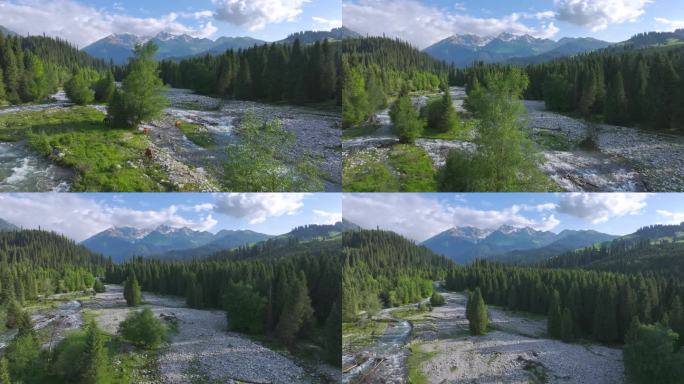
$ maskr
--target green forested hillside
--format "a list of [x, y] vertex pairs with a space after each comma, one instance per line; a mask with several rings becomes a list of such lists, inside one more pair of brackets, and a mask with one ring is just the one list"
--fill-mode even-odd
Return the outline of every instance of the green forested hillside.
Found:
[[549, 315], [553, 296], [557, 292], [559, 296], [557, 315], [563, 312], [567, 307], [572, 315], [572, 339], [586, 338], [608, 343], [623, 342], [633, 317], [637, 316], [640, 322], [647, 324], [663, 322], [680, 334], [684, 333], [684, 319], [681, 299], [684, 295], [684, 280], [655, 274], [628, 274], [579, 270], [566, 270], [547, 268], [523, 268], [483, 262], [477, 262], [469, 266], [453, 269], [446, 275], [446, 289], [458, 291], [480, 287], [487, 303], [505, 306], [510, 309]]
[[285, 101], [294, 103], [321, 102], [339, 99], [339, 44], [325, 41], [303, 46], [297, 39], [292, 45], [280, 44], [267, 44], [243, 50], [229, 50], [220, 55], [208, 55], [176, 61], [162, 61], [161, 66], [161, 76], [165, 83], [178, 88], [189, 88], [202, 93], [247, 100]]
[[23, 37], [19, 36], [5, 36], [0, 33], [0, 105], [10, 103], [14, 104], [44, 99], [50, 94], [55, 92], [60, 85], [77, 69], [86, 67], [101, 70], [107, 69], [107, 65], [102, 61], [94, 59], [63, 40], [40, 36]]
[[455, 264], [445, 257], [436, 255], [428, 249], [402, 237], [396, 233], [378, 230], [346, 231], [343, 236], [343, 245], [344, 259], [342, 275], [343, 307], [343, 316], [346, 321], [355, 319], [359, 311], [373, 312], [383, 307], [388, 307], [415, 302], [429, 296], [433, 289], [432, 282], [443, 278], [446, 270]]
[[543, 64], [525, 67], [531, 82], [525, 96], [532, 99], [545, 100], [547, 108], [555, 111], [579, 113], [585, 117], [613, 124], [642, 126], [653, 129], [665, 130], [670, 129], [684, 130], [684, 46], [678, 45], [667, 47], [636, 49], [629, 45], [621, 49], [609, 49]]
[[210, 260], [187, 262], [174, 262], [137, 258], [124, 264], [110, 266], [106, 273], [107, 282], [120, 283], [134, 273], [143, 290], [186, 297], [188, 305], [194, 308], [219, 308], [227, 311], [229, 327], [233, 330], [261, 334], [273, 334], [286, 345], [296, 349], [300, 339], [310, 340], [324, 350], [323, 356], [333, 364], [340, 364], [340, 243], [339, 239], [318, 247], [316, 242], [309, 243], [308, 248], [299, 248], [299, 244], [295, 241], [273, 250], [267, 245], [228, 252], [224, 255], [214, 257]]

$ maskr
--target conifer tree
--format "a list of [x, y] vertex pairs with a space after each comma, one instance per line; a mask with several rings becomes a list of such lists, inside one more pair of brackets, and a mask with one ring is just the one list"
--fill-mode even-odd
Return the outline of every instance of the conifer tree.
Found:
[[235, 92], [234, 97], [238, 99], [251, 99], [253, 96], [253, 85], [251, 72], [248, 60], [244, 57], [241, 62], [235, 86]]
[[483, 335], [487, 333], [488, 319], [487, 307], [482, 296], [480, 288], [478, 286], [475, 290], [472, 296], [472, 304], [470, 312], [469, 323], [470, 333], [473, 335]]
[[572, 314], [569, 308], [566, 307], [563, 311], [561, 322], [560, 338], [565, 342], [569, 342], [574, 340], [574, 322]]
[[421, 120], [412, 103], [411, 99], [405, 89], [397, 99], [390, 109], [390, 115], [394, 130], [402, 143], [407, 143], [412, 144], [423, 132], [425, 124], [423, 120]]
[[1, 359], [0, 357], [0, 384], [12, 384], [10, 377], [8, 363], [6, 358], [2, 357]]
[[627, 100], [625, 92], [622, 74], [618, 70], [614, 75], [613, 81], [611, 82], [607, 92], [607, 98], [605, 106], [605, 118], [606, 122], [619, 125], [627, 123]]
[[86, 338], [84, 370], [81, 379], [81, 384], [107, 384], [111, 382], [111, 370], [108, 353], [105, 343], [104, 336], [99, 329], [95, 320], [91, 320], [86, 332]]
[[313, 314], [313, 310], [311, 306], [311, 301], [308, 294], [305, 276], [301, 272], [298, 277], [291, 286], [291, 291], [286, 299], [285, 304], [276, 329], [277, 334], [285, 343], [292, 344], [297, 333], [305, 323], [311, 321]]
[[137, 279], [135, 273], [132, 273], [126, 281], [124, 287], [124, 297], [128, 306], [136, 306], [140, 305], [142, 300], [141, 289]]
[[551, 297], [551, 301], [549, 305], [547, 324], [547, 329], [550, 336], [557, 339], [561, 337], [561, 327], [562, 319], [563, 315], [561, 309], [561, 301], [560, 296], [557, 290], [554, 290]]
[[369, 114], [370, 104], [365, 89], [365, 82], [359, 71], [344, 62], [343, 67], [344, 75], [343, 79], [342, 100], [343, 109], [342, 113], [343, 123], [346, 127], [355, 126], [366, 120]]

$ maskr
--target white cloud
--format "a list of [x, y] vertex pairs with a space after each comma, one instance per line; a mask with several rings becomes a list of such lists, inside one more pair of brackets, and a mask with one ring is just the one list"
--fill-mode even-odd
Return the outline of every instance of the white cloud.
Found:
[[317, 224], [334, 224], [342, 220], [342, 212], [332, 212], [321, 210], [312, 210], [316, 218], [312, 223]]
[[679, 224], [683, 222], [684, 222], [684, 212], [673, 212], [665, 210], [656, 210], [656, 211], [659, 215], [664, 216], [667, 220], [662, 224]]
[[311, 18], [314, 21], [320, 26], [322, 30], [330, 30], [334, 28], [338, 28], [342, 26], [342, 21], [340, 20], [328, 19], [321, 17], [315, 17], [315, 16]]
[[684, 28], [684, 20], [673, 20], [665, 18], [657, 17], [653, 19], [657, 22], [657, 23], [662, 25], [668, 29], [666, 30], [673, 30], [681, 28]]
[[77, 241], [83, 240], [97, 233], [114, 226], [126, 226], [152, 229], [164, 224], [173, 227], [186, 227], [196, 230], [209, 230], [218, 223], [210, 214], [199, 220], [190, 220], [178, 214], [179, 208], [173, 205], [159, 210], [138, 210], [105, 204], [73, 194], [24, 194], [0, 195], [0, 211], [4, 220], [25, 228], [33, 228], [37, 226], [35, 218], [40, 217], [39, 224], [41, 228], [61, 233]]
[[218, 8], [215, 13], [215, 18], [219, 20], [228, 22], [235, 25], [245, 27], [252, 31], [263, 29], [269, 24], [273, 24], [293, 20], [303, 12], [302, 7], [310, 0], [211, 0]]
[[522, 19], [535, 19], [539, 20], [551, 17], [555, 14], [550, 11], [540, 12], [532, 14], [526, 13], [515, 13], [499, 18], [481, 18], [455, 13], [459, 9], [441, 9], [437, 7], [425, 5], [415, 0], [398, 0], [394, 1], [376, 0], [346, 0], [342, 4], [344, 26], [362, 34], [377, 35], [387, 35], [400, 38], [410, 42], [421, 49], [453, 34], [473, 34], [485, 36], [491, 36], [506, 32], [517, 34], [528, 34], [536, 37], [547, 38], [556, 34], [559, 30], [552, 22], [543, 25], [539, 28], [533, 28], [521, 23]]
[[558, 213], [562, 213], [589, 220], [594, 224], [605, 222], [614, 217], [637, 214], [647, 205], [645, 201], [648, 195], [639, 193], [571, 193], [567, 194], [563, 194], [556, 209]]
[[190, 18], [198, 20], [201, 19], [206, 18], [210, 18], [214, 16], [214, 12], [207, 10], [203, 11], [191, 12], [186, 12], [180, 13], [180, 16], [186, 18]]
[[303, 200], [306, 194], [296, 193], [230, 193], [217, 195], [214, 210], [215, 212], [238, 218], [246, 219], [250, 224], [254, 224], [263, 222], [270, 217], [276, 217], [284, 215], [291, 215], [297, 213], [303, 205]]
[[85, 46], [109, 35], [115, 33], [129, 33], [138, 35], [149, 36], [165, 31], [175, 34], [186, 34], [197, 37], [208, 37], [216, 32], [217, 28], [208, 22], [197, 28], [190, 27], [179, 22], [178, 18], [182, 15], [172, 13], [155, 18], [141, 18], [112, 13], [79, 3], [73, 0], [54, 0], [50, 1], [34, 0], [8, 0], [0, 2], [1, 24], [17, 33], [39, 35], [44, 33], [50, 36], [59, 36], [81, 47]]
[[379, 227], [399, 233], [407, 237], [418, 241], [422, 241], [438, 233], [455, 226], [471, 226], [481, 228], [497, 228], [505, 224], [520, 227], [530, 227], [540, 230], [550, 230], [556, 227], [559, 223], [553, 214], [544, 216], [539, 220], [533, 220], [522, 215], [520, 211], [541, 211], [550, 208], [545, 204], [535, 206], [513, 205], [512, 207], [500, 210], [480, 210], [462, 206], [454, 206], [444, 202], [426, 198], [416, 194], [379, 194], [344, 194], [343, 199], [343, 212], [346, 219], [364, 228], [372, 228]]
[[627, 21], [631, 21], [635, 20], [645, 12], [644, 8], [651, 0], [555, 0], [555, 4], [557, 8], [557, 19], [581, 26], [589, 28], [593, 31], [603, 30], [612, 24], [619, 24]]

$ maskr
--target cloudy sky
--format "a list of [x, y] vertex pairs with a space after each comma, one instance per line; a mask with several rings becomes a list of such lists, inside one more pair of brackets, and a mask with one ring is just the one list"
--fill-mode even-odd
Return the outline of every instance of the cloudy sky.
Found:
[[130, 33], [138, 35], [154, 35], [162, 31], [215, 39], [221, 36], [249, 36], [269, 41], [279, 40], [294, 32], [306, 30], [327, 30], [341, 25], [341, 0], [162, 0], [147, 1], [131, 0], [0, 0], [0, 24], [20, 34], [43, 34], [62, 37], [76, 44], [81, 48], [113, 33]]
[[594, 193], [589, 194], [573, 193], [554, 194], [544, 193], [417, 194], [344, 194], [343, 199], [344, 218], [365, 228], [381, 228], [394, 231], [417, 241], [422, 241], [453, 226], [470, 226], [482, 228], [496, 228], [504, 224], [552, 231], [557, 233], [565, 229], [592, 229], [606, 233], [620, 235], [631, 233], [643, 226], [660, 223], [677, 224], [684, 221], [684, 194]]
[[330, 224], [341, 220], [341, 194], [329, 193], [322, 194], [236, 193], [214, 194], [192, 193], [140, 193], [120, 194], [98, 193], [94, 194], [82, 193], [59, 194], [55, 192], [34, 194], [0, 194], [0, 218], [23, 228], [41, 228], [61, 233], [75, 240], [80, 241], [113, 226], [126, 226], [138, 228], [155, 228], [162, 224], [177, 227], [187, 227], [197, 230], [205, 230], [214, 233], [224, 229], [248, 229], [273, 235], [285, 233], [297, 226], [309, 224]]
[[362, 34], [379, 35], [383, 34], [404, 39], [419, 47], [424, 48], [453, 34], [475, 34], [489, 36], [505, 32], [525, 34], [557, 40], [563, 37], [589, 36], [612, 42], [624, 41], [636, 33], [647, 31], [669, 31], [684, 27], [684, 3], [680, 0], [516, 0], [512, 1], [486, 0], [343, 0], [343, 17], [344, 25]]

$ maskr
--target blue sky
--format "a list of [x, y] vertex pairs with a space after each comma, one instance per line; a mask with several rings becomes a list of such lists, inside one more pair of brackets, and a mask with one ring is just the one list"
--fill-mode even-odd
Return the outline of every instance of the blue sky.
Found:
[[0, 24], [22, 34], [45, 34], [65, 38], [81, 47], [114, 33], [132, 33], [138, 35], [152, 35], [165, 31], [175, 34], [186, 33], [196, 37], [206, 37], [214, 39], [223, 36], [249, 36], [268, 41], [281, 40], [291, 33], [307, 30], [327, 30], [341, 25], [341, 0], [174, 0], [158, 1], [120, 0], [116, 1], [102, 0], [0, 0]]
[[176, 227], [187, 227], [197, 230], [205, 230], [214, 233], [224, 229], [248, 229], [273, 235], [285, 233], [297, 226], [309, 224], [330, 224], [341, 220], [341, 195], [333, 193], [305, 194], [293, 193], [219, 193], [215, 194], [201, 193], [134, 193], [120, 194], [98, 193], [41, 193], [37, 194], [0, 194], [0, 218], [23, 228], [41, 228], [55, 231], [79, 241], [114, 226], [128, 226], [138, 228], [155, 228], [161, 225]]
[[684, 3], [680, 0], [522, 0], [512, 1], [490, 0], [343, 0], [343, 19], [345, 26], [364, 34], [378, 35], [383, 33], [410, 41], [418, 47], [423, 48], [451, 35], [469, 33], [483, 35], [494, 35], [504, 32], [550, 38], [557, 40], [563, 37], [592, 37], [612, 42], [624, 41], [636, 33], [648, 31], [667, 31], [684, 27]]
[[505, 224], [521, 227], [529, 226], [538, 230], [549, 230], [557, 233], [565, 229], [592, 229], [606, 233], [621, 235], [631, 233], [643, 226], [659, 223], [679, 223], [684, 221], [684, 194], [593, 193], [589, 194], [575, 193], [509, 193], [443, 194], [344, 194], [343, 207], [344, 218], [366, 228], [379, 227], [397, 232], [414, 240], [422, 241], [438, 233], [455, 226], [472, 226], [482, 228], [496, 228]]

